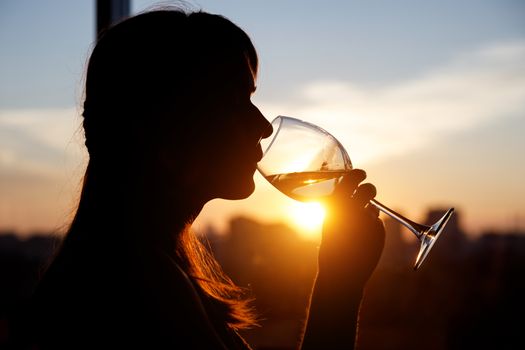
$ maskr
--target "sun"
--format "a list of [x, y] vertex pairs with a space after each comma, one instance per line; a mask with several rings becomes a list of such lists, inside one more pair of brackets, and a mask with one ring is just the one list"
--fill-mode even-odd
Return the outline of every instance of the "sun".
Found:
[[294, 225], [302, 236], [307, 239], [316, 240], [320, 239], [322, 227], [325, 215], [325, 209], [319, 202], [299, 202], [295, 201], [290, 204], [289, 215]]

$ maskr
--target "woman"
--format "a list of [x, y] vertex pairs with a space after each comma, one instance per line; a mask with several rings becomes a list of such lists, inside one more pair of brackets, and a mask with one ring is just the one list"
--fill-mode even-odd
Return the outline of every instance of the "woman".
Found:
[[[126, 347], [212, 349], [245, 349], [249, 347], [236, 331], [254, 324], [255, 318], [247, 301], [188, 228], [205, 203], [215, 198], [240, 199], [248, 197], [254, 190], [253, 174], [262, 155], [258, 140], [270, 136], [271, 126], [250, 99], [255, 90], [257, 55], [249, 37], [238, 27], [223, 17], [202, 12], [192, 13], [172, 9], [149, 12], [127, 19], [106, 32], [97, 43], [88, 63], [83, 117], [86, 145], [90, 155], [78, 209], [60, 250], [41, 281], [33, 299], [34, 343], [40, 348], [73, 348]], [[365, 205], [376, 193], [371, 184], [357, 185], [366, 178], [363, 171], [354, 170], [328, 201], [333, 207], [325, 225], [319, 256], [319, 270], [312, 295], [302, 348], [353, 347], [358, 309], [364, 286], [381, 253], [384, 231], [377, 212]]]

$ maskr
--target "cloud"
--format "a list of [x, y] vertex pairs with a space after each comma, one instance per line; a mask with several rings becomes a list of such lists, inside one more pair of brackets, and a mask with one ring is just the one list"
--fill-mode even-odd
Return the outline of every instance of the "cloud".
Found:
[[525, 113], [525, 42], [517, 41], [484, 47], [476, 51], [463, 53], [451, 61], [419, 77], [394, 84], [371, 87], [360, 86], [346, 81], [316, 81], [303, 86], [299, 92], [300, 102], [277, 104], [261, 102], [261, 108], [269, 115], [283, 114], [300, 118], [318, 124], [335, 135], [348, 150], [351, 157], [356, 164], [378, 160], [388, 156], [406, 153], [418, 148], [436, 145], [451, 133], [461, 133], [499, 118], [506, 118]]
[[64, 108], [62, 109], [50, 109], [6, 110], [0, 111], [0, 175], [32, 174], [37, 177], [54, 177], [59, 176], [78, 164], [78, 158], [83, 159], [82, 135], [79, 131], [80, 121], [77, 111], [73, 108]]
[[[501, 118], [511, 118], [525, 114], [525, 42], [518, 41], [489, 46], [459, 55], [453, 60], [418, 77], [388, 85], [363, 86], [347, 81], [315, 81], [301, 87], [298, 91], [300, 99], [279, 104], [260, 102], [261, 108], [267, 116], [282, 114], [302, 118], [315, 123], [332, 132], [347, 148], [352, 159], [357, 167], [369, 162], [376, 162], [387, 157], [404, 154], [426, 147], [438, 147], [450, 134], [463, 134]], [[39, 200], [48, 207], [40, 206], [34, 212], [50, 207], [48, 198], [54, 196], [43, 190], [53, 184], [60, 184], [65, 177], [75, 187], [82, 174], [82, 166], [87, 157], [83, 147], [83, 137], [80, 129], [81, 119], [75, 108], [58, 109], [18, 110], [0, 110], [0, 177], [1, 193], [0, 204], [20, 211]], [[260, 184], [259, 196], [244, 203], [230, 202], [228, 207], [222, 201], [208, 206], [209, 216], [226, 217], [226, 213], [260, 207], [258, 200], [273, 204], [263, 214], [276, 217], [284, 210], [276, 204], [279, 198], [276, 191], [271, 192], [268, 184]], [[24, 215], [20, 214], [21, 219], [0, 208], [0, 223], [12, 225], [29, 222]], [[37, 197], [34, 187], [28, 188], [27, 183], [40, 184], [42, 195]], [[49, 179], [39, 183], [37, 179]], [[478, 142], [492, 142], [485, 139]], [[50, 218], [53, 223], [58, 219]]]
[[21, 232], [31, 232], [35, 230], [61, 230], [62, 225], [67, 222], [76, 203], [81, 178], [87, 156], [83, 148], [82, 134], [79, 130], [81, 120], [74, 108], [62, 108], [64, 109], [18, 110], [0, 110], [0, 229], [13, 228]]
[[[331, 132], [347, 147], [351, 157], [357, 165], [392, 155], [402, 154], [418, 148], [436, 144], [450, 133], [464, 132], [495, 119], [514, 116], [525, 111], [525, 41], [516, 41], [483, 47], [476, 51], [462, 53], [453, 60], [419, 77], [394, 84], [377, 86], [362, 86], [346, 81], [316, 81], [302, 86], [298, 92], [300, 99], [280, 104], [260, 102], [261, 108], [268, 115], [284, 114], [308, 120], [321, 126]], [[56, 174], [58, 164], [61, 171], [69, 163], [86, 157], [82, 145], [81, 118], [75, 108], [52, 109], [0, 110], [0, 168], [45, 174]]]

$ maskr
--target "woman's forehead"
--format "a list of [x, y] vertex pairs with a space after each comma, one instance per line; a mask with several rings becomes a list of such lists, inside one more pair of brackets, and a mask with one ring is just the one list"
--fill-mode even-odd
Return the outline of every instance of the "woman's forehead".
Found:
[[227, 75], [226, 79], [231, 86], [244, 92], [254, 93], [256, 89], [256, 85], [257, 73], [250, 64], [249, 60], [245, 57], [232, 64], [228, 64], [229, 68], [226, 68]]
[[244, 64], [243, 72], [245, 88], [251, 93], [254, 93], [256, 89], [257, 73], [257, 67], [253, 67], [247, 55], [245, 53], [244, 58], [243, 66]]

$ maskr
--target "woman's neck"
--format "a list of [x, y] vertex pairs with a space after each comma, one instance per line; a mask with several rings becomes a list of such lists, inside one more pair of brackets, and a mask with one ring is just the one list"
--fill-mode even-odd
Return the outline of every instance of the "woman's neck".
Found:
[[205, 202], [200, 200], [183, 189], [177, 189], [172, 187], [168, 189], [160, 185], [163, 181], [146, 181], [138, 179], [120, 179], [116, 181], [98, 178], [89, 174], [87, 178], [82, 193], [77, 215], [80, 227], [95, 225], [94, 229], [100, 229], [100, 225], [112, 231], [120, 231], [126, 236], [133, 237], [141, 241], [173, 247], [178, 234], [188, 225], [192, 223], [195, 218], [200, 212]]

